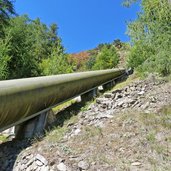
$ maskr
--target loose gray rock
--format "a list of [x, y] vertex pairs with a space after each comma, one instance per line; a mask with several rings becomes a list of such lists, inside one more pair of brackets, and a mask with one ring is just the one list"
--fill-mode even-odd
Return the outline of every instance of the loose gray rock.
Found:
[[37, 154], [35, 158], [41, 162], [46, 166], [48, 163], [48, 162], [42, 155], [38, 154]]
[[41, 167], [41, 171], [49, 171], [49, 166], [47, 166], [43, 165], [45, 166]]
[[115, 99], [119, 99], [123, 97], [123, 94], [117, 93], [116, 92]]
[[104, 98], [97, 98], [96, 101], [97, 104], [101, 104], [105, 101], [107, 100]]
[[74, 135], [78, 135], [81, 131], [79, 128], [74, 131]]
[[89, 169], [90, 165], [85, 161], [80, 161], [78, 164], [78, 166], [80, 169], [85, 170]]
[[130, 165], [134, 166], [140, 166], [142, 164], [139, 162], [135, 162]]
[[117, 103], [117, 106], [122, 107], [124, 103], [124, 101], [121, 101]]
[[114, 95], [111, 93], [104, 93], [104, 97], [107, 98], [112, 98]]
[[142, 91], [138, 92], [138, 95], [142, 95], [146, 92], [145, 91]]
[[60, 171], [67, 171], [67, 169], [66, 165], [62, 162], [61, 163], [57, 165], [57, 169]]
[[117, 90], [112, 91], [112, 94], [121, 93], [123, 91], [121, 89], [117, 89]]
[[40, 160], [36, 160], [36, 164], [39, 166], [43, 166], [43, 164]]

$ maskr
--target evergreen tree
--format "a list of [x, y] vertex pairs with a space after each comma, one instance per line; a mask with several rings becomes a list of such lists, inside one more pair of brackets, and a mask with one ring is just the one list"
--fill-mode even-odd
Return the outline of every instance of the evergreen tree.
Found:
[[10, 17], [15, 14], [15, 12], [12, 1], [8, 0], [0, 0], [0, 38], [2, 38], [3, 34], [3, 27], [5, 27], [9, 22]]
[[8, 67], [8, 63], [10, 60], [9, 52], [11, 47], [10, 44], [10, 37], [6, 37], [6, 39], [5, 40], [1, 39], [0, 40], [0, 80], [3, 80], [8, 78], [9, 74], [8, 69], [9, 69]]
[[[52, 68], [53, 62], [59, 62], [54, 60], [54, 56], [62, 57], [59, 60], [61, 69], [65, 64], [61, 62], [61, 60], [65, 61], [65, 59], [63, 60], [64, 49], [61, 43], [61, 39], [57, 35], [57, 28], [55, 24], [50, 27], [46, 26], [45, 24], [41, 23], [40, 19], [32, 20], [25, 16], [14, 17], [10, 19], [9, 26], [5, 27], [4, 32], [4, 38], [0, 40], [0, 62], [1, 60], [0, 67], [0, 79], [7, 79], [18, 78], [38, 76], [39, 75], [44, 74], [44, 68], [40, 67], [42, 62], [47, 58], [50, 65], [46, 66], [51, 68], [45, 68], [49, 70]], [[53, 74], [51, 71], [49, 74]], [[56, 66], [56, 63], [53, 64]]]

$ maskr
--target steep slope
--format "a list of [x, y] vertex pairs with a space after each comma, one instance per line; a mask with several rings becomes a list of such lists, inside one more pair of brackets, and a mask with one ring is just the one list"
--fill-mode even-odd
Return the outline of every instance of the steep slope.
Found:
[[[133, 82], [131, 78], [124, 83], [117, 85], [114, 89], [109, 92], [105, 93], [94, 101], [84, 106], [80, 104], [75, 104], [75, 106], [58, 113], [58, 121], [56, 126], [52, 131], [48, 132], [44, 138], [36, 139], [30, 143], [22, 142], [11, 142], [0, 145], [0, 164], [1, 170], [10, 170], [14, 166], [14, 170], [57, 170], [62, 171], [69, 170], [73, 171], [78, 170], [87, 170], [91, 171], [98, 170], [116, 171], [125, 170], [169, 170], [171, 167], [170, 157], [171, 147], [171, 135], [170, 131], [171, 125], [171, 82], [151, 75], [145, 80], [134, 79]], [[21, 150], [28, 146], [25, 150]]]

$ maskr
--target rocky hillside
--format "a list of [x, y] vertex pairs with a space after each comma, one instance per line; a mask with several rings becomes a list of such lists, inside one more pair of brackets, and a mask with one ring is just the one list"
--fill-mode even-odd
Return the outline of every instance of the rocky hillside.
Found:
[[52, 130], [46, 133], [46, 136], [35, 139], [31, 141], [13, 141], [4, 143], [0, 145], [0, 170], [5, 171], [12, 170], [19, 171], [24, 170], [28, 171], [32, 170], [53, 171], [81, 171], [85, 170], [90, 171], [122, 171], [129, 170], [133, 171], [156, 170], [170, 170], [171, 166], [171, 160], [170, 156], [171, 152], [171, 82], [166, 79], [159, 78], [155, 75], [151, 75], [144, 80], [134, 79], [129, 79], [124, 83], [119, 84], [110, 91], [105, 93], [86, 105], [78, 104], [63, 111], [56, 115], [61, 119]]

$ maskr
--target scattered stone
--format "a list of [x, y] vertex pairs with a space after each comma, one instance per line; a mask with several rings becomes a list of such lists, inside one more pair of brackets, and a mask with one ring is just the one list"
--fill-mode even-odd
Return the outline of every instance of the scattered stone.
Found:
[[141, 106], [143, 110], [147, 109], [149, 107], [150, 103], [151, 102], [147, 102]]
[[128, 101], [127, 102], [132, 105], [136, 103], [135, 102], [138, 100], [136, 99], [128, 99]]
[[74, 135], [78, 135], [81, 131], [80, 129], [76, 129], [74, 132]]
[[119, 99], [123, 97], [123, 95], [119, 93], [118, 92], [115, 96], [115, 99]]
[[74, 123], [69, 123], [68, 122], [67, 127], [70, 127], [74, 125]]
[[117, 106], [122, 107], [124, 103], [124, 101], [121, 101], [117, 103]]
[[[145, 80], [141, 81], [137, 81], [122, 89], [116, 90], [111, 93], [106, 93], [102, 96], [96, 99], [96, 103], [91, 104], [86, 111], [81, 111], [78, 115], [79, 121], [76, 123], [71, 121], [67, 126], [70, 130], [64, 136], [64, 142], [58, 142], [46, 145], [50, 148], [45, 149], [45, 154], [52, 151], [56, 150], [54, 154], [51, 154], [52, 158], [48, 157], [48, 162], [43, 155], [42, 157], [44, 150], [40, 144], [38, 147], [33, 146], [34, 152], [30, 151], [30, 147], [21, 142], [20, 143], [16, 142], [10, 144], [6, 147], [2, 145], [0, 151], [0, 170], [5, 171], [13, 170], [18, 171], [26, 170], [28, 171], [32, 170], [41, 171], [53, 171], [57, 170], [62, 171], [75, 170], [79, 171], [84, 170], [115, 170], [115, 168], [107, 167], [111, 164], [100, 165], [98, 160], [95, 162], [91, 160], [91, 165], [85, 161], [94, 149], [93, 150], [94, 146], [90, 146], [82, 153], [74, 154], [75, 157], [68, 157], [68, 155], [73, 155], [72, 152], [74, 151], [71, 146], [72, 151], [68, 153], [67, 148], [61, 151], [59, 150], [61, 143], [65, 143], [70, 143], [70, 139], [72, 140], [72, 136], [78, 135], [81, 131], [84, 132], [84, 126], [93, 126], [96, 130], [96, 127], [102, 131], [106, 126], [106, 122], [114, 123], [118, 121], [114, 119], [110, 122], [110, 118], [114, 117], [117, 114], [126, 112], [132, 109], [136, 111], [140, 111], [145, 113], [149, 113], [157, 111], [161, 105], [171, 104], [171, 88], [167, 87], [166, 89], [163, 85], [158, 86], [163, 82], [155, 80], [155, 84], [150, 80]], [[118, 134], [105, 135], [101, 134], [105, 139], [108, 135], [110, 138], [106, 145], [99, 150], [104, 151], [111, 147], [114, 142], [119, 140], [119, 147], [113, 150], [122, 155], [128, 154], [129, 159], [129, 150], [131, 151], [137, 140], [134, 139], [131, 146], [128, 149], [121, 144], [126, 140], [122, 139], [128, 139], [130, 140], [135, 137], [136, 139], [136, 126], [135, 129], [135, 133], [130, 132], [132, 131], [124, 132], [124, 130], [129, 129], [133, 125], [135, 125], [134, 120], [129, 120], [125, 119], [124, 121], [118, 124], [123, 132], [123, 135], [120, 131]], [[135, 167], [141, 166], [143, 170], [145, 165], [144, 163], [143, 167], [141, 162], [133, 160], [130, 167], [134, 170], [138, 168]], [[165, 141], [165, 136], [162, 132], [161, 134], [157, 134], [155, 138], [158, 142]], [[101, 133], [100, 136], [92, 136], [92, 141], [100, 141]], [[167, 119], [166, 124], [170, 125], [171, 120]], [[25, 153], [21, 152], [23, 148], [25, 148]], [[42, 154], [42, 155], [35, 153], [37, 151]], [[107, 157], [110, 157], [110, 151], [109, 152]], [[67, 147], [70, 147], [69, 144], [67, 144]], [[80, 136], [78, 136], [73, 138], [74, 139]], [[82, 141], [80, 141], [81, 146]], [[146, 147], [146, 144], [143, 145]], [[65, 154], [65, 150], [67, 151]]]
[[45, 164], [41, 169], [41, 171], [49, 171], [49, 166], [45, 166]]
[[112, 94], [121, 93], [123, 91], [120, 89], [116, 89], [118, 90], [112, 91]]
[[135, 162], [130, 165], [134, 166], [140, 166], [142, 164], [139, 162]]
[[150, 98], [152, 103], [156, 103], [157, 101], [157, 99], [155, 97], [151, 96]]
[[38, 154], [37, 154], [35, 158], [41, 162], [46, 166], [48, 163], [48, 162], [42, 155]]
[[80, 169], [85, 170], [89, 169], [90, 165], [85, 161], [80, 161], [78, 164], [78, 166]]
[[57, 165], [57, 169], [60, 171], [67, 171], [67, 169], [66, 165], [62, 162]]
[[37, 160], [36, 159], [36, 164], [41, 167], [42, 165], [43, 167], [43, 163], [41, 161]]
[[104, 93], [104, 97], [107, 98], [112, 98], [113, 96], [113, 94], [111, 93]]
[[105, 101], [107, 100], [104, 98], [96, 98], [96, 102], [97, 104], [101, 104]]
[[138, 95], [142, 95], [146, 92], [144, 91], [140, 91], [142, 92], [138, 92]]
[[34, 163], [34, 158], [33, 158], [27, 162], [26, 167], [30, 167], [28, 166], [32, 165], [33, 161]]

